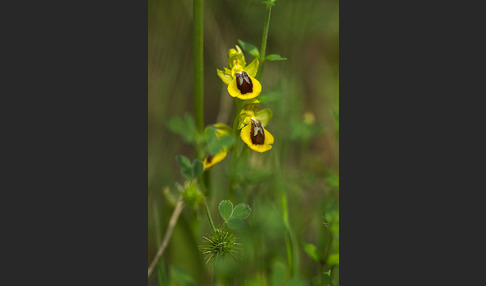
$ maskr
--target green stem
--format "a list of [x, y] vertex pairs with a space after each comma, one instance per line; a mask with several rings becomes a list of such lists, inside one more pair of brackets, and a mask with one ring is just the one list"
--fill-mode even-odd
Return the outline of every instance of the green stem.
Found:
[[260, 82], [262, 77], [265, 60], [266, 47], [268, 35], [269, 26], [271, 13], [271, 6], [267, 5], [266, 10], [266, 15], [262, 39], [262, 43], [260, 55], [260, 60], [261, 64], [260, 67], [260, 72], [257, 78]]
[[[286, 242], [290, 273], [292, 277], [297, 277], [299, 269], [299, 253], [297, 240], [294, 232], [290, 224], [289, 219], [288, 211], [287, 196], [283, 181], [280, 166], [279, 157], [278, 153], [274, 155], [275, 161], [275, 169], [277, 174], [278, 186], [280, 190], [280, 197], [282, 205], [282, 218], [286, 229], [288, 233], [288, 241], [286, 236]], [[288, 243], [290, 239], [290, 244]]]
[[204, 0], [193, 0], [193, 30], [194, 52], [193, 56], [194, 68], [194, 110], [196, 126], [199, 132], [202, 133], [204, 126], [204, 78], [203, 45], [203, 24]]
[[229, 200], [234, 201], [234, 197], [236, 181], [235, 179], [236, 171], [236, 165], [238, 158], [238, 153], [240, 141], [238, 130], [239, 118], [239, 114], [241, 110], [242, 102], [241, 100], [237, 99], [235, 99], [236, 109], [235, 118], [233, 124], [233, 135], [235, 136], [236, 142], [236, 143], [233, 148], [231, 157], [230, 166], [229, 189], [228, 196]]
[[205, 201], [206, 213], [213, 233], [216, 233], [217, 230], [216, 229], [213, 222], [208, 206], [206, 199]]

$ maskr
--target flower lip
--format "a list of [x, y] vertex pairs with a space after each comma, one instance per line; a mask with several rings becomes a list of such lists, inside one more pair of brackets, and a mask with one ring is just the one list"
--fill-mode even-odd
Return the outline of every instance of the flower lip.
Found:
[[265, 134], [264, 129], [260, 120], [256, 118], [251, 118], [251, 124], [250, 137], [253, 144], [258, 145], [263, 145], [265, 141]]
[[237, 88], [240, 90], [241, 94], [244, 94], [253, 92], [253, 84], [251, 79], [248, 74], [244, 71], [243, 71], [239, 73], [235, 73], [236, 81]]
[[206, 159], [208, 164], [211, 164], [212, 160], [214, 157], [213, 155], [209, 154], [208, 154]]

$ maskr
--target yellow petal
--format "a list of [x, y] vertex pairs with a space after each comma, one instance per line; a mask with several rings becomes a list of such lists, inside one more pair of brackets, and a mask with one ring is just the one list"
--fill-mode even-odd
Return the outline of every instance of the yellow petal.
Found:
[[208, 163], [208, 157], [205, 158], [203, 162], [204, 166], [205, 171], [206, 170], [210, 168], [217, 163], [221, 161], [225, 158], [227, 154], [227, 150], [224, 150], [219, 153], [213, 156], [210, 163]]
[[243, 94], [241, 94], [241, 91], [237, 88], [236, 79], [236, 78], [232, 80], [229, 84], [227, 89], [229, 93], [232, 97], [236, 97], [240, 99], [245, 100], [252, 99], [256, 97], [260, 94], [262, 88], [261, 85], [258, 80], [257, 81], [254, 77], [250, 76], [253, 86], [253, 91], [249, 93]]
[[271, 149], [272, 149], [271, 143], [272, 144], [274, 143], [274, 139], [273, 135], [264, 128], [265, 137], [265, 141], [263, 145], [257, 145], [252, 143], [250, 135], [251, 129], [251, 124], [246, 126], [241, 130], [240, 136], [243, 141], [247, 144], [249, 148], [255, 151], [260, 152], [265, 152]]

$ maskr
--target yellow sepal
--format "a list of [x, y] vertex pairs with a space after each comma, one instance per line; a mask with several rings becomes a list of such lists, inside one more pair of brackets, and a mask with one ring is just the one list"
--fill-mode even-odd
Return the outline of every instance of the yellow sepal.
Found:
[[225, 84], [229, 84], [233, 79], [233, 77], [231, 75], [224, 72], [218, 69], [217, 68], [217, 73], [218, 75]]
[[243, 70], [247, 72], [251, 77], [256, 77], [256, 76], [258, 69], [259, 62], [258, 59], [255, 58], [248, 66], [244, 67], [244, 69]]

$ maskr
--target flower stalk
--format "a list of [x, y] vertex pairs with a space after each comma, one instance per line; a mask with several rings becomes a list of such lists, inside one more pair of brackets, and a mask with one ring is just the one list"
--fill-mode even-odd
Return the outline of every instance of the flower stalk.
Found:
[[217, 230], [212, 219], [208, 206], [206, 199], [205, 201], [206, 213], [209, 221], [210, 223], [211, 229], [214, 234]]
[[271, 6], [267, 4], [266, 9], [266, 15], [263, 33], [262, 40], [262, 44], [260, 53], [260, 57], [261, 67], [260, 72], [257, 77], [257, 79], [261, 81], [265, 61], [265, 57], [266, 47], [268, 35], [269, 26], [271, 13]]
[[194, 72], [194, 110], [196, 127], [198, 132], [202, 133], [204, 128], [204, 78], [203, 45], [203, 24], [204, 0], [193, 0], [193, 36], [194, 48], [193, 52]]

